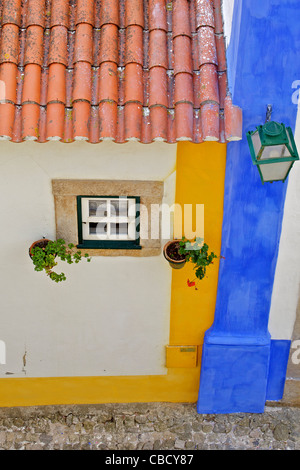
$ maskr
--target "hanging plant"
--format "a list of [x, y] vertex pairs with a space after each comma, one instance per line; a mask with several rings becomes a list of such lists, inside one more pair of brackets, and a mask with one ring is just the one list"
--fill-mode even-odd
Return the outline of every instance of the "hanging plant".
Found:
[[57, 265], [56, 258], [60, 259], [61, 261], [65, 261], [69, 264], [78, 263], [84, 258], [89, 262], [92, 260], [86, 252], [83, 257], [81, 251], [74, 251], [75, 245], [71, 243], [67, 245], [63, 239], [52, 241], [44, 238], [37, 241], [32, 244], [29, 250], [29, 254], [33, 262], [35, 271], [45, 271], [52, 281], [59, 282], [66, 280], [66, 277], [64, 273], [57, 273], [52, 269]]
[[[190, 287], [194, 287], [197, 291], [196, 280], [201, 280], [205, 277], [207, 268], [209, 265], [213, 264], [214, 259], [219, 258], [214, 252], [210, 252], [208, 244], [207, 245], [201, 237], [197, 237], [193, 240], [189, 240], [183, 237], [181, 240], [174, 240], [166, 244], [164, 248], [164, 255], [171, 267], [179, 269], [184, 266], [186, 262], [190, 262], [194, 264], [195, 275], [195, 279], [191, 280], [187, 279], [187, 285]], [[220, 258], [224, 258], [221, 255]]]

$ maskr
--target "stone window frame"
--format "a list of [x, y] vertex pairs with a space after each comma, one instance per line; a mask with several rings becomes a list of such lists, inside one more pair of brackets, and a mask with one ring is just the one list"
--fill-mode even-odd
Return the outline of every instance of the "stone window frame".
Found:
[[[77, 196], [104, 196], [108, 194], [113, 194], [116, 196], [132, 196], [140, 198], [140, 240], [141, 250], [131, 249], [93, 248], [91, 249], [79, 248], [83, 254], [87, 253], [91, 256], [132, 256], [136, 257], [157, 256], [161, 253], [161, 217], [159, 209], [163, 201], [164, 189], [164, 183], [160, 181], [118, 180], [90, 180], [52, 179], [52, 190], [54, 198], [55, 212], [56, 234], [57, 239], [62, 238], [68, 243], [73, 243], [76, 247], [79, 243], [78, 234]], [[156, 219], [158, 224], [158, 238], [151, 239], [151, 223]]]

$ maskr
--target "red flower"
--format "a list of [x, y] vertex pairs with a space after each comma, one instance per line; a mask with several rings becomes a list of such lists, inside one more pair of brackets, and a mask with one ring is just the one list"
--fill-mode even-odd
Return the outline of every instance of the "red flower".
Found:
[[191, 287], [195, 286], [195, 282], [193, 281], [189, 281], [189, 278], [187, 281], [188, 286]]

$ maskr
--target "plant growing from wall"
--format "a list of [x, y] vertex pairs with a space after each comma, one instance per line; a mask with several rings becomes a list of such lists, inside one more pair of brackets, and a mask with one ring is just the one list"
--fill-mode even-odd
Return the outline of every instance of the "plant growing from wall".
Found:
[[87, 253], [83, 256], [81, 251], [74, 251], [75, 245], [71, 243], [67, 245], [63, 239], [60, 239], [53, 241], [46, 239], [36, 241], [30, 248], [29, 253], [34, 265], [34, 271], [45, 271], [52, 281], [57, 283], [66, 280], [66, 277], [64, 273], [56, 273], [53, 269], [57, 264], [56, 260], [57, 258], [68, 263], [68, 264], [79, 263], [84, 257], [89, 263], [91, 259]]

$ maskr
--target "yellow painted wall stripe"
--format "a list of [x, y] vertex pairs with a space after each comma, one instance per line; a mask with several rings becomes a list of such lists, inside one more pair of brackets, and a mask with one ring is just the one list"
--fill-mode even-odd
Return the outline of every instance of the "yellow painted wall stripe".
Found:
[[[22, 378], [10, 378], [0, 379], [0, 407], [18, 406], [33, 406], [67, 404], [77, 404], [153, 402], [196, 402], [198, 394], [201, 357], [199, 357], [198, 366], [189, 368], [169, 369], [167, 375], [155, 376], [103, 377]], [[182, 204], [204, 204], [205, 216], [205, 239], [213, 251], [220, 254], [225, 172], [226, 146], [216, 143], [204, 143], [200, 145], [188, 143], [178, 143], [176, 178], [176, 202]], [[201, 345], [205, 331], [209, 328], [213, 321], [217, 287], [218, 269], [219, 261], [209, 268], [208, 278], [201, 281], [197, 291], [188, 287], [186, 281], [194, 275], [191, 266], [187, 265], [181, 270], [172, 272], [172, 290], [170, 336], [170, 345]], [[200, 346], [198, 355], [202, 355]]]
[[194, 384], [199, 382], [199, 369], [169, 369], [168, 375], [159, 376], [100, 377], [72, 377], [50, 378], [30, 378], [0, 379], [0, 407], [25, 406], [35, 406], [69, 404], [127, 403], [148, 402], [187, 402], [194, 403], [197, 399], [197, 391]]
[[[204, 204], [204, 237], [211, 250], [220, 255], [221, 243], [226, 155], [226, 146], [213, 142], [208, 142], [200, 145], [188, 143], [178, 144], [176, 192], [176, 202], [182, 205], [187, 204]], [[191, 263], [186, 264], [184, 268], [173, 272], [172, 281], [170, 344], [192, 344], [202, 344], [205, 331], [210, 327], [213, 321], [217, 289], [219, 260], [215, 260], [213, 265], [207, 268], [207, 277], [197, 283], [198, 290], [187, 286], [187, 279], [193, 280], [195, 277]]]

